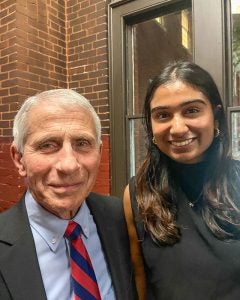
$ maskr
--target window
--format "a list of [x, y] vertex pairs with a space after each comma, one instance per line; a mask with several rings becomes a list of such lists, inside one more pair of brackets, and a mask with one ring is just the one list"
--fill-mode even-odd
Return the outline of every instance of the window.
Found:
[[230, 100], [228, 104], [229, 105], [228, 109], [229, 115], [228, 114], [231, 136], [232, 150], [232, 154], [234, 158], [240, 160], [240, 0], [231, 0], [231, 5], [230, 22], [231, 26], [230, 30], [231, 42], [232, 46], [231, 57], [232, 61], [231, 62], [232, 78], [231, 82], [232, 90], [230, 93]]
[[142, 124], [142, 110], [147, 87], [151, 79], [160, 72], [163, 67], [170, 61], [179, 59], [192, 60], [192, 14], [191, 7], [179, 9], [162, 14], [159, 10], [159, 16], [151, 18], [132, 25], [130, 33], [129, 42], [132, 48], [127, 58], [127, 66], [132, 66], [126, 70], [130, 72], [126, 75], [133, 80], [133, 89], [128, 102], [128, 116], [127, 116], [129, 131], [128, 135], [129, 141], [129, 177], [134, 176], [140, 164], [143, 160], [146, 152], [145, 145], [145, 133]]
[[162, 67], [171, 60], [184, 59], [193, 60], [211, 73], [217, 84], [221, 94], [225, 96], [225, 51], [224, 44], [225, 36], [223, 22], [223, 18], [225, 11], [225, 1], [213, 0], [209, 1], [193, 0], [143, 0], [131, 1], [123, 0], [121, 1], [113, 1], [109, 6], [110, 76], [110, 103], [111, 137], [111, 193], [118, 196], [122, 196], [123, 190], [129, 179], [136, 171], [145, 154], [145, 133], [142, 126], [142, 108], [147, 86], [152, 77], [159, 73]]

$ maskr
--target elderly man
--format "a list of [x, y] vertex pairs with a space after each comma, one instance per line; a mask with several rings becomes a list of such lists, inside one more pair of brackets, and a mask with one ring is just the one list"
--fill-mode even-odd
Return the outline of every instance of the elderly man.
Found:
[[121, 300], [136, 299], [135, 287], [133, 282], [127, 233], [120, 199], [90, 193], [95, 182], [101, 157], [101, 127], [99, 118], [90, 103], [82, 96], [72, 90], [60, 89], [43, 92], [27, 99], [15, 117], [13, 131], [14, 139], [11, 149], [11, 155], [20, 175], [25, 179], [28, 189], [26, 193], [18, 204], [0, 215], [0, 299], [39, 300], [47, 299], [52, 300], [68, 300], [73, 299], [92, 300], [97, 299], [108, 300], [117, 299]]

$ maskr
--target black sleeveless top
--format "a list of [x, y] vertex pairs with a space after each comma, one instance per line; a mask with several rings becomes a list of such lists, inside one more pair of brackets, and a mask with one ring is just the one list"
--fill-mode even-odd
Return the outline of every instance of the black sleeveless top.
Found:
[[[162, 246], [158, 245], [153, 241], [148, 233], [143, 230], [143, 224], [139, 221], [136, 221], [136, 226], [141, 244], [149, 287], [152, 292], [153, 296], [149, 296], [148, 300], [152, 299], [163, 300], [225, 300], [229, 299], [236, 300], [240, 300], [240, 240], [229, 242], [219, 240], [209, 231], [202, 218], [199, 207], [201, 204], [201, 191], [205, 176], [207, 166], [201, 163], [196, 165], [182, 165], [176, 164], [172, 167], [174, 180], [178, 182], [181, 188], [177, 192], [178, 211], [177, 222], [181, 229], [182, 236], [180, 241], [172, 246]], [[130, 191], [133, 209], [134, 214], [137, 220], [137, 206], [135, 196], [135, 190], [134, 177], [130, 182]], [[190, 207], [189, 202], [195, 202], [198, 197], [194, 207]], [[238, 182], [240, 187], [240, 181], [238, 177]], [[239, 164], [237, 161], [233, 164]]]

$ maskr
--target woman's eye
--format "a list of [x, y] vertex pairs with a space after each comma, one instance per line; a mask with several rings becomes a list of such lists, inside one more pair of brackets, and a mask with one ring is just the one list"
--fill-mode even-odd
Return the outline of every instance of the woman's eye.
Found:
[[155, 115], [155, 119], [159, 120], [163, 120], [169, 117], [169, 114], [166, 112], [157, 112]]
[[190, 108], [186, 110], [186, 114], [195, 114], [200, 112], [200, 109], [198, 108]]

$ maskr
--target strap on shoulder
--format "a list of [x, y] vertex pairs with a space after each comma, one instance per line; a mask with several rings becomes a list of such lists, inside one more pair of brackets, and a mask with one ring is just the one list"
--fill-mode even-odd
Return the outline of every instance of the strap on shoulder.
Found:
[[134, 224], [133, 217], [131, 201], [130, 199], [129, 186], [127, 186], [124, 192], [123, 202], [125, 217], [127, 225], [130, 244], [130, 246], [131, 258], [134, 269], [135, 277], [135, 281], [138, 294], [138, 299], [141, 300], [146, 300], [146, 278], [144, 270], [143, 260], [139, 242], [138, 240], [136, 228]]

